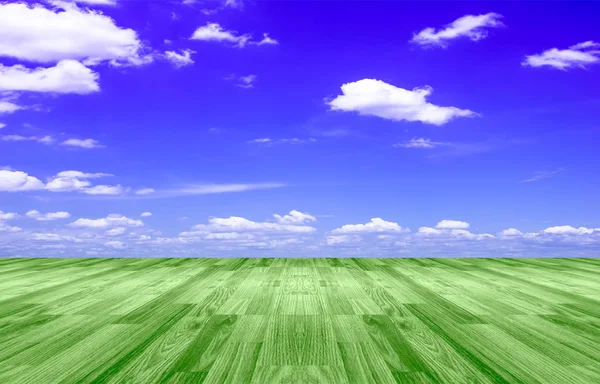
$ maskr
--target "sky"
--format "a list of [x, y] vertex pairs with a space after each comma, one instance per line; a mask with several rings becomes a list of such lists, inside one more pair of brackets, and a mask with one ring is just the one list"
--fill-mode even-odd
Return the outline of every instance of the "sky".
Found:
[[600, 255], [600, 152], [600, 32], [597, 27], [599, 2], [240, 1], [144, 1], [108, 0], [52, 1], [0, 2], [0, 256], [59, 257], [327, 257], [592, 257]]

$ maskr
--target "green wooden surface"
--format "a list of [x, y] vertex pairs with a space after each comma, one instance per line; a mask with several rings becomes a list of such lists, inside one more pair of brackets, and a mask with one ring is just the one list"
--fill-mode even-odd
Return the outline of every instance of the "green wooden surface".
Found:
[[600, 383], [600, 259], [363, 259], [0, 259], [0, 383], [558, 383]]

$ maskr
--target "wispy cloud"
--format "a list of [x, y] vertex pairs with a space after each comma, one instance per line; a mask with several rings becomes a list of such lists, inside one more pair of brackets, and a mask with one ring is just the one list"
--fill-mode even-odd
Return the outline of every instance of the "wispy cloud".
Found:
[[410, 42], [424, 46], [435, 46], [446, 47], [451, 40], [462, 38], [467, 38], [473, 41], [477, 41], [486, 38], [488, 34], [487, 29], [497, 27], [504, 26], [501, 21], [502, 15], [495, 13], [488, 13], [479, 15], [466, 15], [457, 19], [443, 29], [437, 31], [431, 27], [426, 28], [413, 36]]
[[33, 136], [11, 135], [2, 135], [0, 138], [1, 141], [33, 141], [44, 144], [51, 144], [55, 141], [54, 140], [51, 136]]
[[539, 171], [532, 177], [528, 179], [521, 181], [524, 182], [534, 182], [550, 178], [563, 171], [565, 169], [561, 167], [551, 171]]
[[444, 146], [451, 145], [451, 143], [443, 142], [435, 142], [428, 138], [413, 138], [411, 140], [395, 144], [392, 146], [401, 148], [420, 149], [432, 149], [440, 146]]
[[312, 143], [316, 142], [316, 139], [312, 138], [301, 139], [297, 138], [282, 138], [278, 139], [264, 138], [259, 138], [248, 141], [248, 143], [255, 144], [271, 145], [284, 144], [303, 144]]
[[233, 44], [234, 47], [243, 48], [248, 44], [257, 45], [274, 45], [279, 43], [276, 40], [269, 37], [267, 33], [263, 33], [263, 39], [254, 42], [250, 34], [240, 34], [234, 30], [227, 30], [217, 23], [209, 23], [196, 29], [190, 38], [192, 40], [196, 40], [214, 42], [225, 43], [225, 42]]
[[164, 56], [174, 67], [179, 68], [194, 64], [194, 60], [190, 56], [196, 52], [190, 49], [183, 49], [180, 54], [175, 51], [165, 51]]
[[540, 54], [526, 56], [522, 66], [539, 67], [547, 66], [562, 70], [566, 70], [573, 67], [585, 68], [590, 65], [600, 63], [600, 44], [593, 41], [586, 41], [572, 46], [567, 49], [561, 49], [553, 48], [545, 51]]
[[103, 148], [104, 146], [100, 144], [97, 140], [93, 139], [69, 139], [61, 143], [61, 145], [66, 146], [84, 148], [86, 149]]

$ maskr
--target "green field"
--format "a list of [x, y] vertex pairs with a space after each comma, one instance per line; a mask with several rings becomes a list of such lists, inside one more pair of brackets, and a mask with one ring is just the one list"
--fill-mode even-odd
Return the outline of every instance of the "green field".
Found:
[[600, 375], [600, 259], [359, 259], [0, 259], [0, 383], [436, 383], [599, 383]]

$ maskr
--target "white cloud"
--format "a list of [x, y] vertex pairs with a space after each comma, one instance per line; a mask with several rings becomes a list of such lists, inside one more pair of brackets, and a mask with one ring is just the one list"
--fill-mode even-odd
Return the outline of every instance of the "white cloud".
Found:
[[463, 221], [449, 220], [443, 220], [437, 223], [436, 228], [439, 229], [468, 229], [470, 225], [469, 223]]
[[71, 216], [68, 212], [62, 211], [46, 213], [47, 214], [42, 214], [38, 211], [36, 210], [33, 210], [29, 211], [25, 214], [27, 217], [35, 219], [39, 221], [48, 221], [71, 218]]
[[209, 23], [204, 26], [198, 27], [190, 38], [190, 39], [195, 40], [219, 42], [227, 42], [232, 43], [235, 47], [242, 48], [248, 43], [256, 45], [269, 45], [278, 44], [278, 42], [268, 36], [268, 34], [263, 34], [263, 39], [259, 41], [252, 41], [249, 34], [240, 35], [237, 31], [223, 29], [219, 23]]
[[572, 46], [567, 49], [561, 49], [553, 48], [545, 51], [540, 54], [526, 56], [522, 64], [523, 66], [540, 67], [547, 66], [562, 70], [565, 70], [572, 67], [586, 68], [587, 66], [600, 63], [600, 44], [592, 41], [587, 41]]
[[93, 195], [119, 195], [124, 193], [128, 191], [128, 189], [123, 187], [120, 184], [112, 186], [106, 185], [98, 185], [91, 187], [82, 189], [82, 193]]
[[63, 192], [76, 191], [91, 195], [119, 195], [129, 191], [129, 188], [126, 188], [120, 185], [108, 186], [110, 185], [97, 185], [93, 186], [89, 179], [93, 179], [98, 178], [112, 176], [112, 175], [104, 173], [86, 173], [78, 171], [64, 171], [59, 173], [50, 179], [44, 188], [52, 192]]
[[282, 216], [275, 213], [273, 216], [279, 224], [289, 224], [293, 225], [302, 224], [310, 222], [315, 222], [316, 218], [314, 216], [295, 210], [291, 210], [289, 214]]
[[236, 85], [243, 88], [250, 88], [254, 87], [254, 83], [256, 82], [257, 78], [257, 76], [253, 74], [249, 74], [251, 75], [244, 76], [240, 76], [239, 79], [240, 82]]
[[532, 177], [522, 181], [525, 182], [534, 182], [550, 178], [563, 171], [563, 168], [559, 168], [551, 171], [542, 171], [536, 172], [535, 176]]
[[504, 25], [500, 20], [502, 16], [496, 13], [489, 13], [478, 15], [466, 15], [457, 19], [443, 29], [437, 31], [431, 27], [426, 28], [418, 33], [414, 34], [411, 42], [425, 46], [439, 46], [446, 47], [449, 41], [459, 38], [464, 37], [473, 41], [477, 41], [486, 38], [488, 34], [487, 28], [499, 27]]
[[51, 144], [55, 141], [54, 140], [51, 136], [31, 136], [11, 135], [2, 135], [0, 138], [1, 141], [35, 141], [39, 143], [46, 144]]
[[364, 79], [358, 81], [344, 84], [341, 88], [343, 94], [327, 102], [332, 111], [352, 111], [357, 112], [361, 115], [369, 115], [396, 121], [419, 121], [427, 124], [442, 125], [457, 117], [471, 117], [476, 115], [472, 110], [438, 106], [427, 102], [426, 99], [434, 90], [428, 86], [417, 88], [410, 90], [399, 88], [376, 79]]
[[410, 140], [402, 143], [398, 143], [393, 145], [395, 147], [408, 148], [431, 149], [440, 146], [449, 145], [449, 143], [441, 142], [435, 142], [428, 138], [414, 138]]
[[73, 0], [77, 3], [80, 3], [88, 5], [108, 6], [114, 6], [117, 4], [117, 0]]
[[9, 114], [19, 110], [24, 109], [24, 107], [18, 105], [8, 101], [2, 100], [0, 100], [0, 114]]
[[197, 28], [191, 37], [194, 40], [224, 42], [228, 42], [232, 43], [236, 46], [242, 48], [251, 39], [250, 35], [244, 34], [245, 35], [240, 35], [235, 31], [224, 30], [218, 23], [208, 23], [204, 26]]
[[196, 52], [190, 49], [184, 49], [179, 53], [172, 51], [166, 51], [164, 55], [166, 59], [172, 63], [176, 68], [181, 68], [181, 67], [190, 65], [194, 63], [194, 61], [190, 56]]
[[419, 234], [430, 235], [437, 235], [442, 233], [442, 231], [441, 230], [429, 227], [420, 227], [418, 231]]
[[312, 138], [305, 139], [293, 138], [272, 139], [270, 138], [259, 138], [248, 141], [248, 143], [255, 144], [264, 144], [268, 145], [285, 144], [303, 144], [312, 143], [316, 142], [316, 139]]
[[109, 241], [103, 244], [106, 245], [104, 246], [111, 247], [117, 249], [124, 249], [125, 247], [125, 245], [120, 241]]
[[271, 143], [272, 141], [272, 139], [268, 138], [260, 138], [256, 139], [248, 141], [250, 143]]
[[7, 212], [2, 212], [4, 211], [0, 210], [0, 221], [1, 221], [11, 220], [16, 218], [19, 216], [15, 213]]
[[209, 240], [251, 240], [255, 238], [255, 235], [249, 233], [227, 232], [222, 232], [218, 233], [209, 233], [204, 236], [204, 239]]
[[343, 233], [358, 233], [393, 232], [408, 232], [410, 229], [403, 228], [395, 222], [386, 221], [380, 218], [372, 218], [371, 221], [365, 224], [350, 224], [344, 225], [340, 228], [335, 229], [331, 232], [336, 234]]
[[252, 42], [251, 40], [250, 44], [261, 45], [275, 45], [279, 44], [277, 40], [270, 38], [268, 34], [267, 33], [263, 33], [263, 39], [257, 42]]
[[362, 238], [356, 235], [329, 235], [331, 236], [327, 236], [326, 241], [327, 245], [334, 245], [346, 243], [352, 243], [359, 242], [363, 239]]
[[500, 234], [502, 236], [522, 236], [523, 234], [522, 232], [517, 229], [513, 228], [503, 230]]
[[7, 126], [6, 125], [5, 123], [4, 123], [0, 123], [0, 129], [1, 129]]
[[144, 217], [148, 217], [152, 216], [152, 213], [150, 212], [144, 212], [139, 216]]
[[473, 240], [477, 240], [490, 239], [495, 237], [494, 235], [488, 234], [475, 234], [465, 229], [451, 229], [450, 232], [451, 235], [459, 238], [463, 238]]
[[88, 149], [99, 148], [103, 148], [104, 146], [100, 144], [97, 140], [93, 139], [68, 139], [61, 143], [61, 145], [76, 147]]
[[119, 227], [105, 231], [105, 234], [109, 236], [117, 236], [125, 233], [126, 232], [126, 228], [122, 227]]
[[29, 237], [33, 240], [39, 241], [56, 242], [71, 242], [80, 243], [84, 241], [80, 239], [72, 236], [65, 236], [54, 233], [34, 233]]
[[0, 191], [15, 192], [24, 191], [39, 190], [44, 188], [44, 183], [35, 177], [31, 176], [24, 172], [18, 171], [4, 170], [0, 169]]
[[79, 171], [70, 170], [68, 171], [64, 171], [60, 172], [56, 175], [57, 177], [70, 178], [91, 179], [98, 178], [114, 176], [112, 174], [104, 173], [87, 173]]
[[53, 2], [55, 9], [49, 9], [39, 4], [30, 7], [24, 3], [0, 4], [0, 56], [10, 57], [34, 62], [49, 63], [70, 60], [82, 61], [86, 65], [108, 60], [115, 65], [139, 65], [151, 61], [151, 57], [141, 55], [144, 48], [135, 31], [131, 29], [121, 28], [115, 24], [114, 20], [98, 11], [78, 8], [74, 3], [60, 2]]
[[591, 234], [596, 231], [600, 231], [600, 229], [596, 229], [583, 227], [576, 228], [568, 225], [563, 226], [558, 226], [550, 227], [544, 230], [543, 229], [543, 233], [557, 235], [586, 235]]
[[305, 233], [313, 232], [316, 230], [314, 227], [303, 225], [286, 224], [267, 222], [257, 222], [241, 217], [232, 216], [228, 218], [213, 218], [209, 219], [209, 224], [200, 224], [193, 227], [194, 231], [219, 232], [278, 232]]
[[489, 234], [475, 234], [467, 230], [468, 226], [468, 223], [458, 221], [444, 220], [438, 224], [437, 228], [425, 227], [420, 227], [417, 235], [424, 236], [430, 236], [441, 237], [445, 239], [457, 239], [478, 240], [491, 239], [496, 236]]
[[173, 189], [163, 191], [163, 195], [169, 196], [188, 195], [195, 195], [214, 194], [221, 193], [240, 192], [253, 190], [277, 188], [286, 186], [285, 184], [279, 183], [258, 183], [256, 184], [218, 184], [194, 185]]
[[134, 192], [138, 195], [146, 195], [154, 193], [156, 191], [152, 188], [141, 188], [143, 189], [139, 189]]
[[30, 69], [20, 65], [16, 65], [9, 67], [0, 64], [0, 91], [27, 91], [34, 92], [87, 94], [99, 91], [98, 78], [98, 74], [77, 61], [73, 60], [64, 60], [57, 63], [55, 67]]
[[22, 228], [14, 226], [11, 226], [7, 224], [0, 220], [0, 233], [2, 232], [6, 232], [11, 233], [18, 232], [22, 231]]
[[79, 228], [106, 228], [114, 226], [133, 227], [140, 227], [144, 225], [142, 221], [128, 218], [124, 216], [117, 214], [110, 214], [105, 218], [95, 219], [81, 218], [69, 224], [70, 227]]

